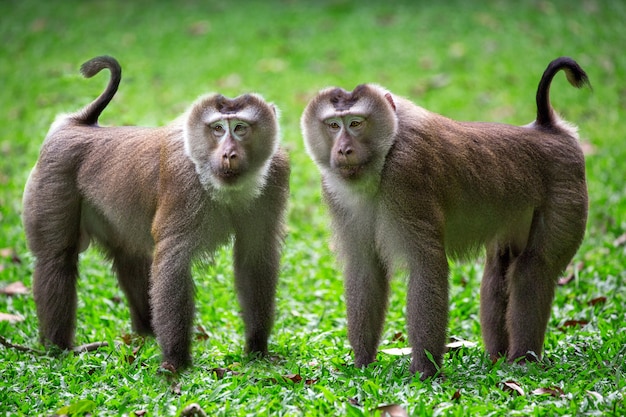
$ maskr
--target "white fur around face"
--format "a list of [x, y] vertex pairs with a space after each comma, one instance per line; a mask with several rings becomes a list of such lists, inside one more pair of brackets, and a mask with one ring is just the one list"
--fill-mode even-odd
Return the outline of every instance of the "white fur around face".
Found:
[[[206, 104], [213, 99], [216, 95], [207, 95], [198, 99], [181, 119], [183, 124], [184, 151], [187, 157], [193, 162], [200, 182], [214, 200], [227, 204], [238, 205], [246, 204], [259, 196], [265, 186], [273, 155], [278, 151], [280, 141], [277, 120], [259, 120], [261, 111], [254, 106], [246, 107], [234, 113], [222, 114]], [[211, 167], [211, 156], [216, 146], [228, 136], [240, 142], [249, 139], [254, 141], [258, 138], [248, 136], [255, 134], [251, 126], [256, 123], [273, 123], [277, 135], [266, 144], [271, 147], [267, 158], [261, 165], [241, 173], [237, 181], [231, 184], [227, 184], [215, 176]], [[269, 103], [265, 103], [271, 110], [277, 117], [276, 107]], [[253, 95], [257, 100], [263, 100], [259, 95]]]

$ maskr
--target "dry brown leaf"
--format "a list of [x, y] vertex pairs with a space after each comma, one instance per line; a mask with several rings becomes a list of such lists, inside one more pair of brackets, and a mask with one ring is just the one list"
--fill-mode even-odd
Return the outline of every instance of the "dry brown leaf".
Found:
[[589, 323], [587, 320], [567, 320], [558, 328], [562, 331], [564, 331], [569, 327], [577, 327], [575, 326], [583, 327]]
[[506, 392], [513, 392], [521, 396], [522, 396], [526, 395], [522, 387], [517, 382], [510, 380], [502, 383], [502, 390]]
[[532, 391], [532, 394], [539, 395], [549, 395], [553, 397], [559, 398], [565, 396], [564, 392], [561, 388], [557, 387], [549, 387], [545, 388], [539, 388]]
[[597, 304], [602, 304], [606, 303], [607, 299], [607, 297], [601, 296], [593, 299], [588, 302], [589, 305], [594, 306], [599, 305]]
[[451, 398], [451, 401], [456, 401], [460, 400], [461, 396], [461, 394], [460, 390], [456, 390]]
[[396, 404], [389, 405], [383, 405], [376, 408], [375, 411], [379, 411], [381, 417], [408, 417], [407, 411], [402, 407]]
[[211, 371], [215, 373], [217, 378], [217, 379], [221, 379], [225, 376], [228, 371], [228, 369], [226, 368], [213, 368]]
[[205, 411], [201, 408], [199, 404], [195, 403], [194, 403], [187, 405], [181, 412], [180, 417], [206, 417], [207, 415]]
[[0, 293], [5, 294], [10, 296], [17, 295], [24, 295], [29, 293], [29, 292], [28, 288], [21, 282], [19, 281], [9, 284], [0, 290]]
[[351, 405], [359, 407], [360, 405], [358, 399], [351, 397], [352, 398], [348, 398], [348, 401]]
[[296, 384], [301, 382], [302, 381], [302, 377], [298, 374], [289, 374], [282, 376], [287, 380], [289, 380]]
[[205, 328], [201, 325], [197, 325], [196, 329], [197, 331], [196, 336], [196, 340], [203, 341], [208, 340], [210, 336], [209, 335]]
[[403, 333], [402, 332], [398, 332], [394, 334], [392, 338], [392, 341], [397, 342], [395, 341], [404, 342], [406, 339]]
[[12, 324], [19, 322], [24, 321], [24, 318], [20, 316], [6, 313], [1, 313], [0, 311], [0, 322], [3, 321], [7, 321]]
[[222, 379], [227, 374], [235, 375], [239, 375], [239, 372], [231, 370], [232, 369], [226, 368], [219, 368], [215, 367], [217, 368], [212, 368], [211, 371], [215, 373], [217, 378], [218, 379]]
[[132, 341], [132, 335], [127, 333], [121, 336], [122, 342], [127, 345], [131, 345]]

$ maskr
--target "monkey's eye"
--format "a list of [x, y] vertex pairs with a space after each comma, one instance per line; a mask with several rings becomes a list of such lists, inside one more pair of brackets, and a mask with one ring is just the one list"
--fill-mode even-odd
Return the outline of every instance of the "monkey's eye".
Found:
[[238, 135], [238, 136], [242, 136], [246, 134], [248, 129], [248, 126], [245, 125], [240, 123], [241, 124], [237, 124], [234, 129], [234, 133]]
[[358, 120], [352, 120], [350, 123], [350, 127], [352, 128], [356, 128], [361, 126], [362, 122]]
[[220, 123], [215, 123], [211, 125], [210, 126], [214, 134], [218, 136], [222, 136], [225, 132], [224, 126]]
[[334, 130], [339, 130], [341, 126], [340, 125], [338, 122], [334, 121], [329, 121], [331, 122], [327, 122], [327, 126], [331, 129]]

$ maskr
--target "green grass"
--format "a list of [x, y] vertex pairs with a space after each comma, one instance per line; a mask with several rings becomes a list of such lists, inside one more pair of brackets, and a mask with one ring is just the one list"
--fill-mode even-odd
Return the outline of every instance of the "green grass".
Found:
[[[253, 90], [282, 108], [283, 141], [292, 158], [292, 189], [275, 327], [270, 341], [271, 359], [251, 361], [243, 353], [243, 330], [233, 289], [229, 249], [218, 252], [212, 265], [196, 265], [198, 335], [193, 342], [194, 367], [176, 378], [159, 373], [160, 353], [154, 340], [131, 337], [128, 309], [108, 265], [93, 249], [81, 256], [77, 344], [107, 340], [111, 347], [87, 354], [36, 355], [0, 346], [0, 415], [90, 414], [95, 415], [177, 415], [190, 403], [198, 403], [210, 416], [275, 415], [369, 415], [383, 404], [399, 404], [411, 415], [626, 415], [626, 309], [625, 284], [626, 246], [613, 243], [626, 232], [626, 142], [623, 134], [626, 103], [626, 3], [619, 1], [448, 1], [321, 1], [229, 2], [213, 0], [172, 2], [7, 0], [0, 3], [0, 250], [0, 265], [0, 287], [18, 280], [31, 287], [32, 258], [27, 250], [20, 219], [22, 189], [47, 130], [57, 113], [76, 110], [94, 98], [103, 88], [105, 76], [85, 81], [78, 73], [79, 64], [96, 55], [109, 54], [118, 58], [125, 72], [119, 92], [101, 119], [102, 124], [162, 125], [180, 114], [197, 96], [213, 90], [232, 96]], [[579, 125], [582, 140], [595, 150], [587, 158], [590, 211], [588, 232], [574, 263], [579, 265], [574, 280], [558, 289], [548, 330], [543, 363], [525, 367], [489, 362], [479, 339], [478, 291], [482, 263], [452, 264], [449, 335], [480, 344], [448, 353], [444, 360], [445, 378], [421, 382], [408, 374], [409, 358], [379, 353], [378, 362], [365, 369], [354, 369], [347, 337], [341, 275], [330, 250], [328, 216], [320, 199], [318, 171], [305, 153], [299, 129], [299, 117], [308, 100], [321, 88], [333, 84], [350, 89], [361, 82], [377, 82], [429, 109], [457, 119], [526, 124], [535, 117], [534, 93], [547, 62], [560, 55], [573, 56], [587, 71], [595, 90], [574, 90], [559, 74], [551, 90], [553, 105], [567, 119]], [[39, 349], [34, 301], [31, 295], [0, 296], [0, 312], [21, 315], [25, 320], [14, 324], [0, 321], [0, 335], [16, 343]], [[405, 284], [400, 272], [395, 282], [381, 349], [407, 346], [404, 316]], [[524, 396], [504, 389], [507, 380], [522, 387]], [[534, 390], [558, 386], [560, 395], [542, 394]], [[567, 320], [586, 320], [585, 327], [565, 327]]]

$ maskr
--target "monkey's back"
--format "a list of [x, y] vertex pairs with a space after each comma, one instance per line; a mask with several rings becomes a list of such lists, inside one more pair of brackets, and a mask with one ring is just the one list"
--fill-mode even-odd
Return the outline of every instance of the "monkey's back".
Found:
[[[552, 190], [566, 189], [586, 200], [584, 160], [577, 138], [563, 132], [545, 132], [534, 128], [482, 122], [458, 122], [424, 110], [409, 109], [419, 117], [399, 117], [400, 123], [397, 138], [389, 153], [383, 170], [381, 180], [386, 202], [396, 207], [412, 207], [413, 216], [429, 219], [445, 211], [439, 223], [451, 253], [462, 257], [496, 236], [522, 236], [518, 239], [524, 241], [534, 210], [550, 203], [545, 199], [553, 195]], [[521, 225], [520, 229], [512, 230], [507, 227], [512, 224]]]

